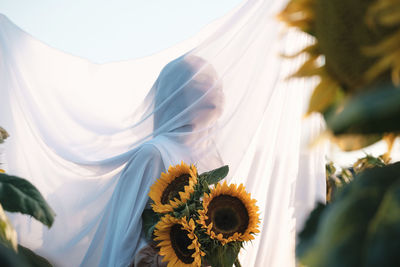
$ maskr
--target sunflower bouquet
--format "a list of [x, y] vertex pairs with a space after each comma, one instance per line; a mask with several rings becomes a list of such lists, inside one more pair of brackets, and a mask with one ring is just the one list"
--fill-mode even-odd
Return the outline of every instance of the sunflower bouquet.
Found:
[[244, 242], [254, 239], [254, 235], [259, 232], [258, 228], [259, 220], [258, 208], [255, 204], [256, 200], [251, 198], [250, 194], [246, 192], [243, 185], [219, 183], [227, 174], [229, 170], [228, 165], [199, 175], [195, 166], [190, 166], [182, 162], [180, 165], [170, 166], [166, 173], [162, 173], [160, 178], [151, 186], [149, 195], [152, 201], [151, 209], [146, 209], [143, 213], [143, 226], [146, 236], [151, 240], [157, 243], [160, 255], [164, 257], [162, 261], [168, 261], [168, 266], [204, 266], [208, 265], [215, 266], [240, 266], [238, 254]]

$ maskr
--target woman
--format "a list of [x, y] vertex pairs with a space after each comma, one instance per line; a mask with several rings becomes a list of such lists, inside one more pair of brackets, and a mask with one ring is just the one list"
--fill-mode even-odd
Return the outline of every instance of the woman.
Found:
[[[161, 72], [153, 87], [154, 95], [154, 138], [138, 147], [124, 168], [119, 178], [111, 199], [107, 206], [93, 240], [81, 266], [127, 266], [131, 264], [136, 253], [146, 242], [141, 233], [141, 215], [148, 200], [148, 193], [151, 185], [169, 166], [178, 164], [182, 161], [190, 164], [199, 162], [201, 154], [216, 148], [209, 143], [200, 140], [212, 130], [222, 110], [223, 104], [222, 89], [214, 69], [201, 58], [188, 55], [179, 58], [169, 63]], [[210, 165], [223, 164], [217, 156], [214, 163], [210, 157]], [[97, 256], [101, 255], [100, 262]]]

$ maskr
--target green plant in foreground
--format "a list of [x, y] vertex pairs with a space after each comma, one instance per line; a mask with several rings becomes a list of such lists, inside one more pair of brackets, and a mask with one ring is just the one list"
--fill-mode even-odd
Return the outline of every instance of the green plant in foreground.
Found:
[[[40, 193], [31, 183], [24, 179], [17, 177], [8, 175], [4, 173], [0, 173], [0, 207], [9, 212], [18, 212], [29, 215], [33, 217], [50, 228], [53, 223], [55, 214], [48, 205]], [[4, 213], [0, 215], [0, 243], [4, 246], [0, 246], [0, 250], [12, 250], [8, 252], [4, 252], [4, 256], [17, 258], [27, 266], [33, 266], [42, 267], [51, 265], [47, 260], [31, 251], [29, 249], [17, 244], [17, 236], [15, 231]], [[0, 262], [5, 259], [1, 258], [2, 253], [0, 253]]]
[[372, 156], [367, 154], [366, 156], [357, 160], [351, 167], [343, 168], [338, 172], [337, 172], [333, 162], [326, 163], [326, 187], [327, 185], [326, 199], [328, 203], [332, 202], [334, 199], [335, 192], [345, 185], [353, 181], [355, 175], [356, 175], [367, 169], [375, 167], [382, 167], [388, 164], [390, 159], [386, 158], [384, 155], [377, 157]]
[[[360, 170], [350, 174], [351, 182], [345, 183], [333, 195], [334, 201], [326, 206], [320, 205], [311, 213], [305, 228], [300, 234], [296, 254], [302, 264], [312, 267], [355, 266], [400, 266], [400, 255], [397, 251], [400, 247], [400, 163], [391, 164], [386, 166], [393, 143], [400, 130], [400, 0], [291, 0], [279, 16], [289, 25], [296, 27], [314, 38], [314, 43], [298, 53], [307, 55], [308, 59], [293, 76], [300, 77], [318, 76], [320, 80], [310, 99], [308, 113], [318, 112], [323, 115], [333, 140], [344, 150], [357, 150], [383, 139], [388, 142], [388, 153], [382, 157], [383, 165], [378, 162], [373, 163], [381, 167], [368, 168], [372, 165], [368, 160], [359, 164]], [[335, 171], [328, 166], [328, 172]]]
[[[17, 238], [17, 234], [7, 217], [4, 211], [13, 212], [19, 212], [33, 217], [50, 228], [54, 221], [55, 214], [38, 190], [28, 181], [22, 178], [6, 174], [2, 169], [0, 172], [0, 266], [43, 267], [52, 266], [47, 260], [25, 247], [18, 245]], [[0, 127], [0, 144], [9, 136], [4, 129]]]
[[304, 229], [300, 234], [296, 253], [301, 263], [311, 267], [356, 266], [400, 266], [400, 255], [398, 251], [400, 244], [400, 162], [385, 166], [368, 169], [356, 175], [354, 180], [338, 191], [333, 202], [326, 206], [320, 204], [311, 214]]

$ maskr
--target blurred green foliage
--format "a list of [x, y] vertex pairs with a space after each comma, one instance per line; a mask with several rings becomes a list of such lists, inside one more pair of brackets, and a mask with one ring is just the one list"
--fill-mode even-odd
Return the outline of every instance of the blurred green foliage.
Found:
[[358, 161], [351, 167], [337, 172], [332, 162], [327, 164], [327, 205], [319, 204], [311, 214], [304, 229], [300, 234], [296, 253], [301, 264], [312, 267], [400, 266], [400, 174], [400, 163], [388, 164], [390, 152], [396, 137], [400, 131], [400, 0], [291, 0], [279, 16], [290, 26], [295, 27], [308, 34], [315, 42], [298, 54], [306, 54], [307, 60], [292, 77], [300, 77], [318, 76], [320, 82], [315, 88], [310, 100], [308, 112], [318, 112], [323, 115], [328, 129], [332, 134], [332, 141], [344, 150], [356, 150], [370, 145], [382, 139], [388, 142], [388, 153], [377, 158], [368, 155]]
[[377, 157], [372, 156], [367, 154], [366, 156], [357, 160], [352, 166], [345, 168], [341, 168], [341, 170], [337, 171], [334, 165], [334, 162], [331, 161], [326, 164], [326, 180], [327, 190], [326, 199], [328, 203], [332, 202], [334, 198], [335, 192], [345, 185], [349, 183], [353, 180], [356, 175], [368, 168], [378, 167], [382, 167], [388, 164], [390, 159], [385, 157], [384, 155]]
[[22, 178], [5, 174], [6, 173], [0, 173], [0, 202], [3, 207], [6, 211], [14, 212], [18, 212], [29, 215], [33, 217], [49, 227], [53, 224], [55, 214], [49, 206], [39, 191], [28, 181]]
[[[46, 259], [36, 254], [28, 248], [17, 244], [17, 234], [4, 211], [15, 212], [19, 212], [33, 217], [45, 225], [50, 228], [54, 221], [55, 214], [36, 187], [26, 180], [15, 176], [7, 175], [2, 169], [0, 172], [0, 266], [43, 267], [48, 267], [52, 266]], [[6, 130], [0, 127], [0, 143], [3, 143], [9, 136]]]
[[355, 175], [353, 180], [336, 192], [334, 201], [326, 206], [321, 204], [315, 209], [309, 218], [304, 229], [299, 236], [300, 241], [296, 252], [301, 264], [312, 267], [349, 266], [400, 266], [400, 254], [398, 250], [400, 246], [400, 162], [380, 167], [369, 168]]

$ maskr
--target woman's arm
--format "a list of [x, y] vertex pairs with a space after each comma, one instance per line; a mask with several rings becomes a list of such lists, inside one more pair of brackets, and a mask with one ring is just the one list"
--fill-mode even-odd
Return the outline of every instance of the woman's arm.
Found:
[[143, 246], [142, 223], [141, 215], [148, 201], [148, 195], [150, 187], [165, 169], [161, 155], [157, 148], [150, 144], [144, 144], [127, 164], [122, 172], [108, 207], [108, 218], [103, 218], [108, 220], [100, 266], [129, 266], [133, 261], [135, 255], [140, 248], [140, 242]]

